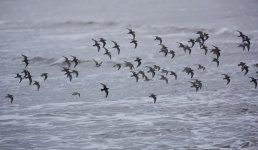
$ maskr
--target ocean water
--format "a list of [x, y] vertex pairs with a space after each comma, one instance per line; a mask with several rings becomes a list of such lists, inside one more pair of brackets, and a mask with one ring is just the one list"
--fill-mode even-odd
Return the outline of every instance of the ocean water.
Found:
[[[67, 0], [0, 0], [0, 66], [0, 150], [26, 150], [30, 149], [41, 150], [45, 149], [52, 150], [109, 149], [187, 150], [258, 150], [258, 91], [250, 81], [249, 77], [258, 78], [256, 72], [258, 68], [254, 66], [258, 61], [258, 17], [257, 0], [246, 1], [242, 0], [202, 0], [198, 1], [178, 0], [79, 0], [75, 1]], [[179, 77], [176, 81], [173, 76], [168, 75], [168, 84], [159, 79], [160, 71], [151, 81], [146, 82], [141, 79], [137, 83], [131, 76], [130, 69], [123, 66], [120, 70], [112, 67], [117, 63], [124, 63], [124, 61], [132, 62], [135, 66], [134, 71], [148, 70], [145, 66], [159, 65], [164, 69], [175, 71]], [[209, 51], [207, 55], [197, 45], [193, 47], [191, 55], [186, 54], [178, 46], [177, 42], [187, 43], [190, 38], [196, 38], [199, 30], [209, 33], [210, 38], [205, 42], [210, 50], [214, 44], [221, 49], [220, 65], [217, 69], [215, 62], [211, 62], [214, 56]], [[71, 59], [71, 55], [75, 56], [81, 61], [75, 69], [79, 71], [79, 76], [70, 82], [61, 71], [65, 65], [63, 55]], [[13, 73], [20, 73], [24, 68], [22, 54], [27, 55], [30, 63], [27, 68], [31, 72], [33, 80], [39, 81], [41, 86], [38, 92], [35, 85], [29, 86], [29, 82], [25, 80], [20, 83]], [[153, 37], [158, 36], [163, 37], [163, 43], [176, 52], [175, 58], [171, 59], [159, 53], [160, 47]], [[194, 78], [203, 81], [203, 88], [197, 92], [190, 85], [191, 78], [183, 72], [184, 67], [190, 67], [194, 69]], [[238, 36], [237, 30], [242, 31], [251, 38], [251, 47], [249, 52], [237, 47], [241, 40]], [[111, 61], [104, 53], [104, 48], [97, 52], [92, 38], [96, 39], [103, 38], [107, 39], [107, 47], [112, 55]], [[136, 32], [137, 48], [129, 42], [132, 37], [126, 28], [131, 28]], [[246, 62], [249, 67], [249, 71], [246, 77], [237, 64], [242, 61]], [[103, 87], [99, 83], [105, 83], [109, 88], [109, 96], [105, 99], [105, 94], [99, 90]], [[111, 40], [117, 41], [121, 49], [120, 56], [113, 47]], [[228, 74], [232, 77], [229, 86], [223, 78], [222, 73]], [[142, 58], [142, 64], [138, 69], [134, 60], [137, 56]], [[152, 92], [157, 95], [157, 101], [155, 105], [149, 96]], [[49, 73], [49, 78], [44, 82], [40, 75], [44, 72]], [[102, 66], [97, 68], [92, 60], [104, 61]], [[13, 105], [5, 96], [10, 93], [14, 95]], [[196, 64], [202, 64], [207, 68], [203, 71], [198, 70]], [[79, 91], [82, 97], [72, 96], [74, 91]]]

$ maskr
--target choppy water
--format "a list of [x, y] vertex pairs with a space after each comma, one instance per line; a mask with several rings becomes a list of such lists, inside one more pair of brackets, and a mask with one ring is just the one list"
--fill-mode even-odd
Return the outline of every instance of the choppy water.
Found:
[[[0, 149], [6, 150], [49, 149], [75, 150], [82, 149], [134, 149], [215, 150], [235, 149], [256, 150], [258, 146], [258, 92], [250, 82], [249, 76], [256, 76], [258, 69], [252, 66], [258, 62], [257, 40], [258, 32], [257, 28], [258, 18], [257, 2], [240, 0], [234, 1], [172, 1], [167, 0], [159, 1], [154, 0], [128, 1], [123, 0], [89, 1], [50, 0], [42, 1], [27, 0], [21, 1], [15, 0], [11, 1], [3, 0], [0, 3], [0, 93]], [[153, 81], [145, 82], [141, 80], [137, 83], [130, 76], [130, 69], [122, 67], [119, 71], [111, 67], [116, 63], [127, 61], [133, 62], [136, 56], [143, 59], [142, 66], [134, 70], [148, 70], [143, 66], [159, 65], [163, 68], [177, 72], [178, 81], [169, 76], [169, 84], [159, 80], [159, 76], [154, 77]], [[185, 54], [178, 46], [177, 42], [186, 43], [189, 38], [196, 38], [198, 29], [209, 33], [210, 37], [206, 42], [209, 48], [213, 45], [219, 46], [222, 50], [219, 69], [212, 61], [212, 54], [204, 55], [202, 50], [195, 46], [191, 55]], [[41, 87], [38, 92], [35, 86], [29, 86], [28, 80], [19, 84], [12, 73], [20, 72], [24, 69], [21, 54], [26, 54], [30, 61], [28, 68], [34, 79], [40, 82]], [[79, 72], [79, 77], [73, 79], [71, 83], [60, 70], [64, 65], [62, 55], [70, 58], [70, 54], [76, 56], [80, 59], [80, 64], [76, 68]], [[102, 37], [108, 39], [107, 48], [112, 52], [112, 60], [103, 55], [104, 49], [99, 54], [90, 39]], [[188, 66], [194, 68], [195, 72], [194, 78], [202, 80], [203, 84], [202, 90], [197, 92], [189, 86], [190, 77], [181, 71]], [[163, 43], [177, 52], [173, 60], [158, 52], [160, 48], [157, 41], [153, 41], [155, 35], [163, 37]], [[251, 38], [251, 52], [243, 51], [237, 46], [241, 39], [237, 37], [237, 30], [241, 30]], [[133, 45], [129, 43], [131, 36], [127, 34], [128, 27], [136, 31], [136, 38], [139, 43], [137, 49], [133, 49]], [[107, 100], [100, 91], [100, 83], [105, 83], [111, 89]], [[250, 67], [247, 77], [237, 65], [240, 61], [245, 61]], [[232, 76], [230, 85], [226, 86], [226, 82], [222, 80], [221, 73], [226, 73]], [[111, 40], [117, 41], [121, 47], [120, 56], [112, 47]], [[45, 83], [39, 75], [44, 72], [49, 72], [49, 79]], [[95, 67], [92, 58], [103, 61], [103, 65], [99, 68]], [[4, 98], [8, 92], [14, 95], [14, 101], [11, 105], [9, 100]], [[150, 93], [156, 93], [158, 98], [156, 104], [148, 97]], [[206, 71], [197, 70], [196, 63], [204, 64]], [[81, 98], [71, 96], [74, 91], [81, 92]]]

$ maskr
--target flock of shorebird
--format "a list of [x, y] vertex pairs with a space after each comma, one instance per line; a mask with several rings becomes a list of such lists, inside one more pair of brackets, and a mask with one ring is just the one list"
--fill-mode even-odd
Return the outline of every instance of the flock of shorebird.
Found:
[[[190, 55], [194, 46], [199, 45], [200, 50], [204, 50], [204, 53], [206, 56], [209, 50], [205, 43], [209, 38], [209, 34], [202, 31], [195, 32], [199, 36], [196, 38], [192, 38], [187, 41], [191, 45], [184, 44], [180, 42], [176, 42], [179, 44], [178, 48], [182, 49], [186, 53]], [[68, 57], [63, 56], [66, 67], [62, 67], [62, 71], [67, 78], [72, 82], [73, 74], [75, 74], [75, 77], [78, 77], [79, 73], [75, 68], [81, 62], [75, 56], [71, 56], [72, 58], [70, 61]], [[30, 61], [26, 55], [22, 55], [23, 59], [22, 61], [25, 65], [25, 67], [21, 73], [14, 73], [17, 75], [13, 78], [19, 78], [19, 83], [26, 79], [30, 80], [29, 81], [29, 85], [35, 85], [39, 91], [40, 87], [40, 83], [35, 80], [33, 81], [31, 73], [26, 69]], [[158, 70], [161, 74], [157, 74], [160, 76], [160, 80], [164, 80], [168, 85], [168, 74], [174, 76], [175, 80], [177, 80], [177, 76], [176, 72], [163, 69], [157, 65], [151, 66], [145, 66], [145, 68], [148, 68], [147, 73], [150, 73], [152, 78], [156, 75]], [[133, 71], [134, 67], [133, 63], [128, 61], [124, 61], [124, 63], [118, 63], [113, 66], [113, 68], [117, 68], [118, 71], [122, 66], [130, 68], [130, 72], [132, 73], [131, 77], [135, 77], [137, 83], [140, 77], [146, 81], [152, 80], [147, 76], [145, 72], [141, 70], [137, 72]], [[194, 74], [194, 70], [189, 67], [185, 67], [182, 71], [191, 76], [191, 88], [195, 88], [196, 92], [202, 88], [202, 81], [197, 79], [193, 79]], [[94, 43], [92, 46], [97, 48], [98, 53], [103, 48], [105, 51], [104, 55], [105, 55], [112, 59], [111, 52], [106, 48], [107, 40], [101, 37], [99, 40], [92, 39]], [[161, 47], [159, 53], [164, 53], [164, 57], [171, 53], [171, 59], [173, 59], [176, 54], [174, 50], [169, 50], [168, 47], [163, 44], [161, 37], [155, 36], [153, 41], [158, 41]], [[237, 31], [242, 41], [238, 46], [244, 50], [250, 50], [251, 43], [249, 37], [241, 32], [242, 31]], [[221, 53], [221, 49], [213, 44], [210, 52], [215, 56], [212, 61], [216, 63], [217, 67], [219, 67], [219, 60]], [[127, 28], [132, 38], [130, 42], [134, 45], [134, 49], [137, 49], [138, 42], [135, 37], [136, 37], [135, 31], [131, 29]], [[250, 67], [244, 62], [240, 62], [237, 66], [241, 67], [241, 71], [245, 71], [243, 75], [247, 75]], [[106, 84], [100, 83], [103, 88], [99, 90], [105, 93], [105, 97], [107, 98], [109, 93], [109, 89]], [[117, 49], [118, 56], [120, 53], [120, 47], [118, 43], [114, 41], [110, 41], [115, 45], [111, 48]], [[138, 68], [141, 64], [142, 59], [138, 57], [133, 61], [137, 63], [136, 67]], [[222, 79], [227, 81], [227, 86], [230, 82], [230, 76], [226, 74], [221, 74], [225, 77]], [[248, 77], [252, 80], [250, 82], [254, 84], [255, 88], [257, 87], [257, 79], [253, 77]], [[195, 64], [198, 70], [205, 70], [204, 66], [200, 64]], [[153, 93], [148, 96], [153, 99], [156, 104], [157, 96]], [[13, 104], [14, 97], [12, 94], [7, 94], [6, 97], [10, 99]], [[96, 67], [100, 67], [103, 62], [99, 62], [93, 59]], [[48, 73], [42, 73], [41, 76], [46, 81], [48, 77]], [[79, 92], [73, 92], [72, 95], [81, 97]], [[73, 62], [73, 69], [70, 68]], [[258, 63], [253, 66], [258, 67]], [[258, 70], [257, 72], [256, 72], [258, 77]]]

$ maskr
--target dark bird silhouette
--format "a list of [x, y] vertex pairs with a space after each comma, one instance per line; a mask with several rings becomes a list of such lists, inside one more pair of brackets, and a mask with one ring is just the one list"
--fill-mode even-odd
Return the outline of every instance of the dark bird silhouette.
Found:
[[97, 67], [100, 67], [102, 65], [103, 61], [99, 62], [94, 59], [92, 59], [95, 63], [96, 68]]
[[133, 71], [129, 71], [132, 73], [131, 77], [135, 77], [136, 81], [137, 83], [139, 78], [137, 73]]
[[80, 93], [78, 92], [73, 92], [72, 95], [75, 96], [76, 96], [76, 95], [80, 97]]
[[169, 49], [165, 48], [162, 47], [159, 52], [160, 53], [164, 53], [164, 56], [167, 56], [168, 52], [168, 50]]
[[97, 40], [93, 39], [91, 39], [95, 42], [93, 46], [93, 47], [97, 47], [98, 49], [98, 53], [100, 50], [100, 45]]
[[22, 54], [23, 58], [23, 61], [21, 61], [25, 63], [25, 69], [27, 67], [29, 63], [28, 58], [27, 56]]
[[197, 83], [195, 82], [190, 81], [191, 84], [193, 84], [189, 87], [194, 88], [196, 89], [196, 93], [198, 91], [200, 87], [199, 87]]
[[243, 75], [246, 75], [249, 71], [249, 66], [245, 65], [244, 64], [241, 68], [241, 71], [244, 71], [245, 69], [245, 74]]
[[224, 77], [223, 80], [227, 80], [227, 86], [230, 82], [230, 76], [227, 75], [227, 74], [221, 74], [225, 76]]
[[71, 72], [67, 72], [65, 74], [67, 75], [67, 79], [68, 77], [70, 82], [72, 81], [72, 77]]
[[19, 78], [20, 80], [19, 84], [20, 82], [21, 84], [22, 79], [22, 75], [21, 75], [18, 73], [15, 74], [17, 75], [13, 78]]
[[189, 41], [187, 42], [191, 43], [191, 47], [192, 49], [195, 44], [195, 40], [193, 39], [189, 39]]
[[246, 65], [246, 63], [245, 62], [241, 62], [237, 65], [241, 67], [242, 67]]
[[258, 67], [258, 63], [257, 63], [253, 65], [256, 67]]
[[106, 44], [106, 39], [102, 38], [100, 38], [99, 41], [100, 42], [104, 45], [102, 47], [104, 48]]
[[202, 87], [202, 81], [201, 81], [197, 79], [192, 79], [197, 85], [201, 90]]
[[71, 62], [74, 62], [74, 68], [78, 65], [79, 61], [77, 58], [78, 57], [72, 56], [71, 57], [73, 58]]
[[132, 38], [135, 39], [135, 31], [131, 30], [133, 29], [127, 28], [126, 28], [129, 32], [126, 34], [130, 34], [134, 37]]
[[155, 36], [154, 42], [155, 41], [157, 41], [155, 40], [159, 41], [159, 45], [163, 44], [162, 43], [162, 38], [158, 36]]
[[24, 74], [23, 78], [27, 77], [29, 72], [29, 71], [25, 69], [20, 73], [24, 73]]
[[257, 79], [256, 79], [252, 77], [248, 77], [252, 80], [249, 82], [253, 82], [255, 86], [255, 90], [257, 87]]
[[213, 58], [212, 62], [216, 62], [217, 63], [217, 67], [219, 67], [219, 62], [218, 58]]
[[172, 55], [171, 58], [172, 60], [175, 56], [175, 51], [172, 50], [171, 49], [168, 53]]
[[114, 67], [112, 68], [117, 67], [117, 71], [118, 70], [120, 69], [122, 65], [118, 63], [119, 64], [116, 64], [113, 66]]
[[165, 75], [159, 75], [161, 76], [160, 80], [164, 80], [166, 83], [167, 84], [168, 84], [168, 80], [167, 77], [163, 76]]
[[48, 77], [48, 73], [43, 73], [42, 72], [41, 77], [44, 77], [44, 82]]
[[174, 71], [170, 71], [170, 75], [172, 75], [176, 78], [174, 79], [177, 80], [177, 75]]
[[242, 43], [237, 46], [240, 47], [244, 50], [242, 51], [244, 51], [246, 47], [249, 52], [250, 48], [250, 45], [247, 43]]
[[200, 48], [204, 45], [204, 41], [205, 42], [203, 37], [201, 36], [197, 38], [196, 38], [195, 42], [198, 43], [199, 43]]
[[221, 51], [218, 47], [213, 45], [214, 49], [213, 48], [210, 52], [216, 55], [218, 59], [220, 56], [220, 51]]
[[164, 74], [168, 75], [169, 71], [165, 69], [161, 69], [161, 73], [166, 73]]
[[100, 90], [103, 91], [104, 91], [106, 95], [106, 97], [105, 95], [106, 99], [109, 93], [109, 88], [107, 88], [107, 86], [105, 84], [101, 83], [100, 84], [104, 87]]
[[152, 75], [152, 79], [155, 75], [155, 69], [151, 67], [147, 66], [145, 67], [150, 69], [146, 72], [149, 73], [153, 74]]
[[155, 94], [152, 94], [148, 97], [153, 98], [154, 102], [155, 104], [157, 99]]
[[186, 46], [182, 43], [180, 42], [176, 42], [179, 44], [178, 48], [184, 48]]
[[187, 75], [191, 74], [191, 78], [193, 78], [194, 74], [194, 72], [192, 71], [195, 71], [190, 68], [191, 67], [185, 67], [183, 71], [184, 72], [188, 73], [187, 74]]
[[11, 101], [11, 105], [13, 102], [13, 98], [14, 100], [13, 95], [9, 94], [7, 94], [5, 98], [9, 98]]
[[134, 45], [134, 49], [136, 49], [136, 48], [138, 44], [137, 45], [137, 40], [133, 39], [132, 39], [130, 43], [133, 43]]
[[68, 67], [69, 68], [70, 68], [71, 64], [68, 58], [64, 56], [63, 56], [65, 59], [65, 63], [67, 63]]
[[249, 46], [249, 48], [251, 43], [250, 42], [250, 38], [248, 36], [244, 36], [246, 37], [243, 39], [243, 42], [247, 42], [247, 43]]
[[120, 53], [120, 46], [116, 43], [118, 42], [112, 41], [114, 44], [115, 45], [111, 48], [116, 48], [118, 52], [118, 56]]
[[161, 69], [160, 66], [156, 65], [153, 65], [154, 69], [159, 71]]
[[151, 81], [151, 79], [149, 79], [145, 74], [144, 79], [144, 81]]
[[27, 72], [27, 76], [24, 77], [24, 78], [29, 80], [29, 85], [33, 84], [32, 83], [32, 77], [30, 73], [31, 72]]
[[35, 82], [32, 84], [37, 86], [37, 90], [39, 91], [40, 85], [38, 81], [33, 81]]
[[206, 45], [202, 45], [201, 48], [202, 49], [205, 51], [205, 56], [207, 54], [208, 50], [207, 46]]
[[238, 38], [239, 37], [241, 37], [243, 40], [245, 37], [245, 35], [243, 34], [244, 33], [238, 30], [237, 31], [239, 34]]
[[125, 65], [125, 67], [129, 67], [131, 71], [133, 68], [134, 70], [134, 67], [132, 63], [127, 61], [124, 61]]
[[104, 55], [107, 55], [110, 59], [111, 61], [111, 55], [110, 51], [106, 48], [104, 46], [105, 51]]
[[189, 46], [185, 45], [183, 48], [186, 53], [186, 50], [188, 50], [190, 56], [191, 52], [191, 48]]
[[204, 72], [205, 68], [205, 67], [200, 64], [194, 64], [198, 66], [197, 70], [198, 69], [202, 69]]
[[72, 70], [71, 74], [72, 73], [74, 73], [76, 75], [76, 79], [78, 77], [79, 73], [77, 70]]
[[64, 73], [67, 77], [67, 79], [68, 77], [71, 83], [72, 77], [71, 73], [73, 72], [70, 72], [70, 69], [65, 67], [64, 66], [62, 72], [66, 72]]
[[204, 41], [208, 40], [209, 36], [207, 33], [203, 33], [203, 37], [202, 35]]
[[139, 73], [142, 77], [143, 78], [146, 76], [144, 72], [145, 71], [139, 70], [141, 71], [138, 71], [137, 75], [139, 75]]
[[133, 60], [138, 63], [137, 65], [137, 69], [141, 64], [141, 61], [142, 59], [138, 57], [135, 58], [137, 59]]

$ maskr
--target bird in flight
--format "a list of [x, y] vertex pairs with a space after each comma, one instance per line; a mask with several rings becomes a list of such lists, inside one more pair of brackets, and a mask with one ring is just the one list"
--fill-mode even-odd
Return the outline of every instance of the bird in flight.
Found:
[[104, 91], [106, 95], [105, 94], [106, 99], [109, 93], [109, 88], [107, 88], [107, 86], [105, 84], [101, 83], [100, 84], [104, 87], [100, 90], [103, 91]]
[[148, 97], [153, 98], [155, 104], [157, 99], [155, 94], [150, 94], [150, 96]]
[[80, 97], [80, 93], [78, 92], [73, 92], [72, 95], [75, 96], [76, 96], [76, 95]]
[[7, 94], [5, 98], [9, 98], [11, 101], [11, 105], [13, 102], [13, 98], [14, 100], [13, 95], [9, 94]]

